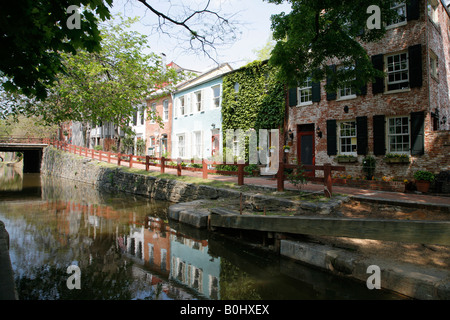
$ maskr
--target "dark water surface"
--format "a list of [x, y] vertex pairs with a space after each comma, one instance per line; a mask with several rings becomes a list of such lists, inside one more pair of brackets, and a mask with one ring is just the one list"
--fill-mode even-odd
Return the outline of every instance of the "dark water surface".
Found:
[[[111, 194], [98, 191], [91, 185], [35, 174], [26, 174], [3, 168], [0, 192], [0, 218], [5, 224], [11, 240], [10, 254], [20, 299], [71, 299], [108, 300], [117, 299], [182, 300], [200, 300], [204, 299], [221, 300], [250, 299], [254, 300], [341, 299], [399, 299], [399, 296], [381, 290], [369, 290], [364, 283], [343, 279], [271, 254], [240, 245], [236, 242], [213, 234], [168, 221], [167, 210], [170, 204], [128, 194]], [[73, 272], [68, 273], [67, 268], [73, 265], [82, 273], [77, 281]], [[80, 288], [68, 288], [79, 283]]]

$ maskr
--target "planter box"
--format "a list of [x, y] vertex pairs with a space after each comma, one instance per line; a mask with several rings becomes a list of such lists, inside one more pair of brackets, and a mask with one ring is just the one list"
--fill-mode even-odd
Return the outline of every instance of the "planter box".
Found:
[[405, 183], [398, 181], [391, 181], [369, 180], [363, 180], [343, 179], [337, 178], [333, 180], [333, 184], [340, 185], [357, 188], [375, 190], [388, 191], [401, 192], [405, 192]]
[[415, 182], [417, 190], [417, 191], [425, 193], [429, 191], [430, 185], [431, 183], [429, 181], [419, 180]]
[[410, 163], [410, 160], [409, 159], [397, 158], [386, 158], [383, 160], [387, 163], [397, 164], [398, 163]]
[[340, 163], [355, 163], [357, 162], [357, 158], [341, 158], [339, 159], [338, 157], [337, 162]]

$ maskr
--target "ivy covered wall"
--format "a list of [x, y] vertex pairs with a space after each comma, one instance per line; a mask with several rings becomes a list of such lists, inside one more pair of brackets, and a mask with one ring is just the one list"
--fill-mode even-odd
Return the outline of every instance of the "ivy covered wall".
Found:
[[259, 129], [280, 129], [280, 136], [282, 132], [285, 108], [285, 88], [283, 84], [276, 81], [275, 72], [274, 68], [265, 61], [256, 61], [225, 75], [223, 79], [222, 108], [222, 131], [224, 135], [227, 129], [241, 129], [245, 130], [253, 128], [258, 132]]

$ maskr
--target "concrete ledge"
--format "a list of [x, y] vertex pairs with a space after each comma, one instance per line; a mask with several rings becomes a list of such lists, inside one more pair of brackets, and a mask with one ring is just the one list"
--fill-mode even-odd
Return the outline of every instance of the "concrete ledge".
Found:
[[197, 200], [190, 202], [175, 204], [169, 207], [168, 214], [169, 218], [180, 222], [186, 224], [190, 225], [196, 228], [208, 228], [208, 218], [211, 212], [207, 209], [198, 208], [198, 206], [204, 202], [203, 200]]
[[9, 250], [9, 235], [6, 230], [4, 223], [0, 220], [0, 300], [17, 300], [17, 293], [15, 288], [14, 277], [13, 271], [10, 259]]
[[381, 272], [380, 278], [382, 288], [402, 294], [416, 299], [427, 300], [446, 300], [450, 299], [450, 271], [439, 270], [431, 268], [425, 268], [420, 266], [379, 259], [375, 257], [367, 258], [362, 257], [355, 253], [343, 249], [335, 248], [325, 245], [298, 242], [289, 240], [281, 240], [280, 249], [280, 254], [291, 259], [332, 272], [336, 274], [353, 278], [365, 282], [372, 274], [367, 272], [367, 268], [371, 265], [375, 265], [379, 267]]

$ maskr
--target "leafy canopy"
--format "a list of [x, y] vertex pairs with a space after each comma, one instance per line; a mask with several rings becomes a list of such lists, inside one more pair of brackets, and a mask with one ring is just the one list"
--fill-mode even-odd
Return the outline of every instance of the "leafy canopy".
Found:
[[[100, 50], [100, 34], [98, 28], [98, 21], [110, 19], [109, 8], [112, 4], [112, 0], [15, 0], [13, 1], [0, 1], [0, 56], [0, 83], [4, 90], [11, 92], [19, 92], [27, 96], [42, 99], [46, 97], [46, 87], [56, 80], [56, 74], [63, 71], [62, 58], [63, 53], [74, 53], [79, 49], [84, 49], [91, 52]], [[80, 15], [81, 24], [80, 29], [69, 29], [66, 23], [71, 14], [66, 12], [70, 5], [75, 5], [81, 8]]]
[[[68, 120], [88, 122], [98, 124], [102, 121], [110, 122], [125, 129], [138, 106], [145, 106], [145, 98], [154, 94], [161, 89], [169, 90], [178, 80], [179, 75], [176, 70], [164, 66], [161, 57], [151, 52], [147, 42], [147, 37], [137, 32], [129, 30], [130, 26], [139, 18], [120, 20], [119, 22], [111, 21], [100, 28], [102, 50], [98, 52], [90, 52], [86, 50], [78, 50], [76, 54], [66, 53], [61, 54], [65, 72], [58, 75], [58, 79], [47, 88], [49, 95], [46, 101], [28, 107], [32, 114], [41, 115], [47, 122], [56, 123]], [[150, 118], [155, 118], [156, 114], [150, 114]]]
[[[381, 29], [366, 29], [367, 21], [371, 14], [367, 14], [367, 8], [372, 5], [376, 5], [380, 8], [382, 22], [391, 21], [399, 16], [397, 11], [391, 9], [392, 0], [344, 0], [340, 1], [332, 0], [264, 0], [270, 3], [279, 4], [286, 1], [292, 4], [292, 11], [287, 14], [283, 12], [272, 16], [272, 23], [273, 37], [277, 42], [272, 52], [270, 63], [281, 68], [278, 76], [280, 80], [291, 85], [302, 83], [311, 76], [316, 82], [329, 77], [330, 81], [326, 88], [328, 92], [334, 91], [341, 85], [350, 81], [356, 90], [377, 76], [381, 76], [379, 71], [375, 70], [368, 55], [362, 44], [379, 40], [383, 37], [386, 31], [385, 23], [381, 23]], [[344, 66], [337, 72], [332, 72], [328, 66], [332, 64]], [[408, 0], [400, 0], [396, 3], [404, 2]]]

